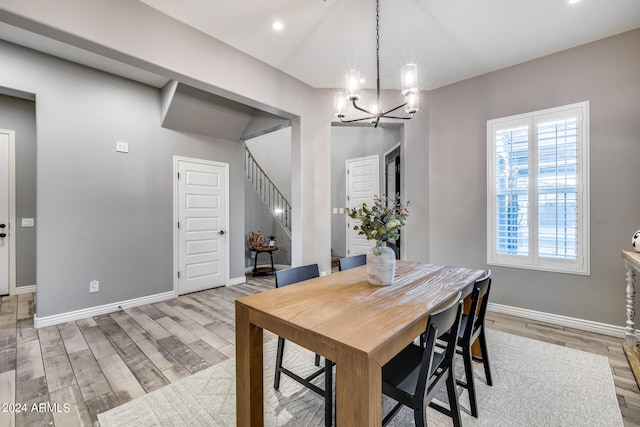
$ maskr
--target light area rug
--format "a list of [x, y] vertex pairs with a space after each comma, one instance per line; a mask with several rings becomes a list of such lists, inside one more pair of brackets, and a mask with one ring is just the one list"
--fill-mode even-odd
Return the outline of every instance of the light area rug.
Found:
[[[493, 385], [487, 386], [482, 366], [474, 363], [479, 410], [479, 418], [470, 415], [467, 391], [458, 386], [463, 426], [511, 427], [518, 426], [598, 426], [614, 427], [623, 425], [608, 361], [606, 357], [495, 331], [487, 330]], [[102, 427], [129, 426], [236, 426], [235, 377], [235, 359], [230, 359], [97, 416]], [[279, 391], [273, 390], [273, 379], [276, 341], [265, 342], [264, 355], [264, 372], [265, 426], [324, 426], [324, 405], [321, 397], [283, 375]], [[284, 365], [299, 373], [314, 371], [314, 354], [287, 341]], [[414, 425], [413, 412], [404, 407], [389, 425], [397, 427]], [[452, 420], [429, 407], [428, 420], [429, 426], [452, 426]], [[394, 405], [385, 397], [383, 401], [383, 415]], [[457, 376], [464, 376], [461, 360], [457, 370]], [[441, 393], [445, 403], [447, 394]], [[322, 375], [317, 383], [322, 386]]]

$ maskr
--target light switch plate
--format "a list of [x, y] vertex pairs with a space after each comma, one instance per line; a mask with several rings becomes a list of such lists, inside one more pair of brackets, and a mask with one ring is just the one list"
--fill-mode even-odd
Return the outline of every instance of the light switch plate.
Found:
[[128, 153], [128, 144], [127, 142], [117, 141], [116, 144], [116, 150], [117, 152]]
[[22, 218], [21, 221], [21, 226], [24, 227], [34, 227], [34, 218]]

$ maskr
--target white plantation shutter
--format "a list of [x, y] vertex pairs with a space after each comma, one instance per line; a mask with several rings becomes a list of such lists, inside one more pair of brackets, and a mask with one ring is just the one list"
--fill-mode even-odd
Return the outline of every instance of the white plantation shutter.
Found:
[[585, 274], [589, 273], [588, 252], [588, 102], [502, 119], [491, 120], [487, 122], [489, 159], [488, 166], [489, 187], [488, 196], [488, 264]]
[[496, 164], [495, 202], [497, 211], [495, 220], [496, 230], [496, 249], [499, 253], [525, 256], [529, 255], [529, 183], [529, 126], [511, 122], [510, 126], [496, 130], [495, 135], [496, 150], [494, 160]]

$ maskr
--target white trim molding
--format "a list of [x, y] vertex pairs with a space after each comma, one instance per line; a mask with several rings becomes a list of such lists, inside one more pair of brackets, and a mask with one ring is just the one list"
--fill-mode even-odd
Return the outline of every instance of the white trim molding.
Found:
[[246, 276], [241, 276], [236, 278], [230, 279], [227, 286], [232, 286], [246, 283]]
[[42, 317], [34, 316], [34, 328], [40, 328], [50, 326], [104, 314], [106, 314], [120, 310], [163, 301], [174, 298], [176, 294], [172, 291], [162, 293], [103, 305], [49, 316]]
[[17, 286], [15, 289], [15, 295], [26, 294], [31, 293], [35, 293], [37, 288], [36, 285], [28, 285], [26, 286]]
[[592, 332], [620, 338], [624, 338], [626, 329], [622, 326], [618, 326], [591, 321], [548, 313], [531, 310], [488, 302], [487, 306], [487, 310], [497, 313], [505, 314], [532, 320], [541, 321], [555, 325], [568, 327], [584, 331]]

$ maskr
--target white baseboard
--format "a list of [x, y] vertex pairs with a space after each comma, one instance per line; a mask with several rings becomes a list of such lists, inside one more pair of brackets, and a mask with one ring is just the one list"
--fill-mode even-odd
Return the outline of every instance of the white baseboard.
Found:
[[67, 322], [109, 313], [117, 311], [126, 308], [136, 307], [142, 305], [164, 301], [170, 299], [175, 298], [175, 292], [172, 291], [163, 293], [104, 305], [49, 316], [41, 317], [34, 316], [34, 327], [37, 328], [45, 327]]
[[20, 286], [15, 288], [15, 295], [25, 294], [30, 293], [35, 293], [36, 291], [36, 285], [29, 285], [27, 286]]
[[241, 276], [241, 277], [234, 278], [229, 280], [229, 282], [227, 286], [232, 286], [246, 283], [246, 278], [245, 276]]
[[580, 330], [602, 334], [615, 337], [624, 338], [625, 334], [625, 328], [623, 327], [586, 320], [526, 309], [488, 302], [487, 310], [498, 313], [506, 314], [533, 320], [541, 321], [555, 325], [568, 327]]

